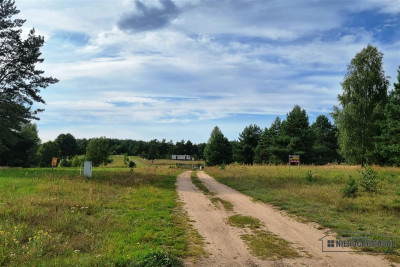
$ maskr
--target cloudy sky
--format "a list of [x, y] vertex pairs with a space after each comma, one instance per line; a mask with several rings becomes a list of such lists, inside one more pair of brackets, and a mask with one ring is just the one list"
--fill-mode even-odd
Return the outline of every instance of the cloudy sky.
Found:
[[145, 1], [115, 0], [16, 0], [17, 7], [21, 10], [19, 17], [27, 19], [25, 30], [34, 27], [40, 35], [45, 36], [46, 43], [42, 50], [45, 62], [39, 66], [48, 74], [61, 80], [41, 92], [47, 104], [37, 124], [42, 141], [52, 140], [60, 133], [71, 133], [77, 138], [102, 136], [148, 140], [154, 139], [191, 140], [195, 142], [206, 142], [214, 125], [218, 125], [230, 140], [236, 139], [245, 126], [255, 123], [263, 128], [270, 125], [276, 116], [282, 117], [297, 104], [307, 110], [311, 124], [319, 114], [329, 114], [335, 104], [347, 66], [356, 53], [369, 44], [376, 46], [384, 53], [384, 68], [392, 84], [395, 80], [400, 59], [400, 0], [394, 0], [187, 0], [151, 0]]

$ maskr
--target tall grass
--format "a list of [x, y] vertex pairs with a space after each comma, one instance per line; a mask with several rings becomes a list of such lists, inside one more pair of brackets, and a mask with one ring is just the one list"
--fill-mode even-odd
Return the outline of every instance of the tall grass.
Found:
[[[253, 166], [231, 165], [222, 170], [217, 167], [207, 168], [207, 172], [218, 179], [219, 181], [259, 200], [270, 203], [297, 216], [300, 220], [313, 221], [337, 231], [356, 232], [368, 232], [376, 234], [386, 234], [400, 236], [400, 229], [399, 225], [400, 217], [400, 168], [390, 168], [374, 167], [378, 176], [377, 193], [359, 190], [355, 198], [344, 197], [342, 192], [350, 176], [359, 181], [361, 177], [358, 166], [339, 166], [335, 165], [321, 166], [301, 166], [301, 168], [284, 166]], [[308, 178], [311, 172], [313, 179]]]
[[49, 169], [0, 169], [0, 265], [22, 266], [27, 265], [65, 266], [69, 265], [90, 266], [153, 265], [159, 263], [164, 266], [179, 264], [179, 258], [200, 253], [197, 247], [190, 245], [185, 216], [177, 205], [177, 194], [175, 190], [176, 171], [166, 168], [144, 167], [135, 170], [95, 169], [93, 179], [88, 179], [78, 176], [79, 169], [58, 169], [53, 172]]

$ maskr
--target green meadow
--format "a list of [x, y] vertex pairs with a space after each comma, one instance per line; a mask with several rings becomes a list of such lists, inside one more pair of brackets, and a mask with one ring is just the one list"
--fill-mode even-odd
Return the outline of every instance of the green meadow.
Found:
[[194, 258], [202, 254], [202, 240], [191, 227], [188, 217], [182, 208], [175, 190], [175, 179], [181, 170], [165, 167], [143, 166], [132, 170], [125, 168], [94, 168], [93, 178], [84, 178], [79, 175], [79, 168], [57, 168], [53, 171], [43, 168], [8, 168], [0, 169], [0, 266], [20, 266], [24, 265], [37, 266], [65, 266], [69, 265], [90, 266], [180, 266], [183, 258]]
[[[217, 178], [218, 181], [231, 187], [258, 200], [271, 204], [295, 216], [299, 220], [316, 222], [338, 232], [359, 232], [392, 235], [400, 238], [400, 168], [393, 168], [373, 167], [377, 174], [377, 192], [368, 192], [359, 185], [358, 190], [355, 197], [345, 197], [342, 192], [350, 175], [360, 184], [362, 179], [359, 166], [347, 166], [337, 165], [292, 167], [271, 165], [267, 166], [250, 166], [233, 164], [224, 168], [214, 167], [205, 169], [207, 173]], [[389, 252], [399, 254], [399, 250]]]

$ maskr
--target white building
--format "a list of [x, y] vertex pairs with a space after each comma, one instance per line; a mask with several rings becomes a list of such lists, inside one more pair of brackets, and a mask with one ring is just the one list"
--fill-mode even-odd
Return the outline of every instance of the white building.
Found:
[[172, 155], [172, 160], [191, 160], [191, 156], [189, 155]]

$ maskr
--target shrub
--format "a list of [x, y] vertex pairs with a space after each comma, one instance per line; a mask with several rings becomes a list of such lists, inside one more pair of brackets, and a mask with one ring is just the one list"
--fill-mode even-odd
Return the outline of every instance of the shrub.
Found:
[[223, 170], [225, 170], [226, 166], [226, 164], [224, 163], [220, 165], [220, 169]]
[[129, 164], [129, 168], [135, 168], [136, 167], [136, 163], [134, 161], [130, 161]]
[[312, 182], [316, 181], [316, 176], [315, 178], [311, 170], [309, 171], [308, 171], [306, 175], [306, 179], [308, 182]]
[[183, 266], [180, 260], [174, 255], [160, 251], [155, 251], [144, 256], [141, 262], [133, 262], [127, 266], [141, 266], [146, 267], [161, 266], [166, 267], [179, 266]]
[[348, 197], [350, 197], [355, 198], [358, 191], [358, 185], [355, 179], [354, 179], [350, 176], [348, 180], [347, 179], [347, 184], [342, 190], [342, 192], [343, 196]]
[[75, 155], [72, 159], [71, 164], [72, 167], [77, 167], [81, 166], [81, 165], [83, 162], [84, 161], [80, 159], [79, 156]]
[[361, 178], [360, 185], [368, 192], [377, 192], [377, 186], [378, 184], [377, 177], [378, 179], [376, 170], [375, 172], [371, 167], [366, 167], [364, 166], [362, 170], [359, 170], [360, 175], [361, 173]]
[[70, 161], [67, 159], [62, 159], [60, 162], [60, 167], [71, 167], [71, 161]]

